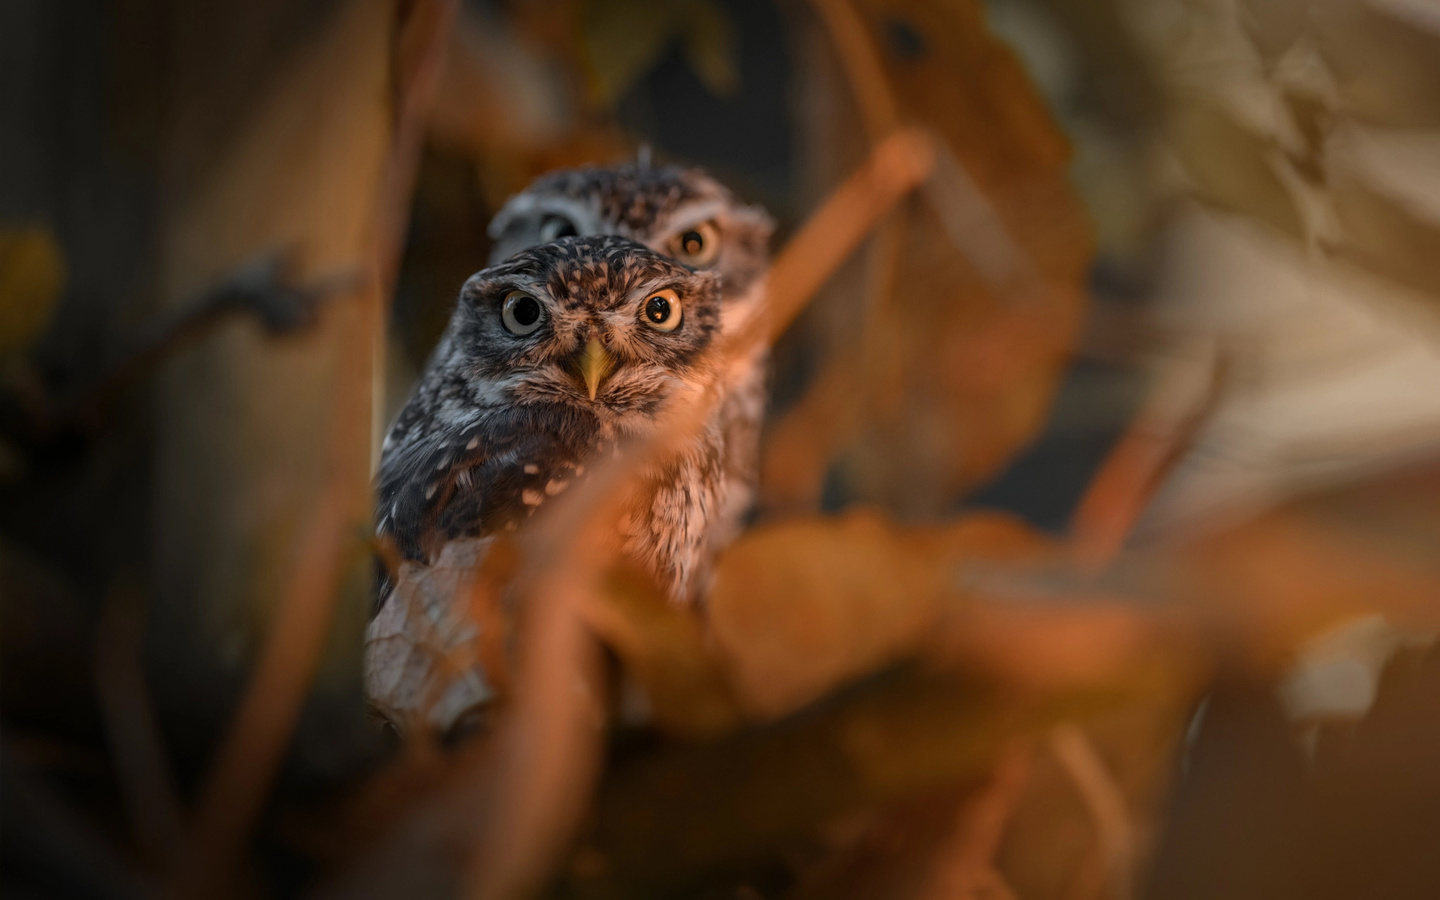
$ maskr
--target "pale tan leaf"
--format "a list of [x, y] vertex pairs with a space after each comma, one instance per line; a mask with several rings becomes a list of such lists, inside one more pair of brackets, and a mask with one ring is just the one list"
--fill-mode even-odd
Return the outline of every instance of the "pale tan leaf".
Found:
[[1309, 0], [1244, 0], [1240, 8], [1240, 19], [1250, 37], [1267, 61], [1275, 61], [1292, 47], [1304, 33], [1307, 14], [1312, 4]]
[[1200, 199], [1226, 210], [1247, 215], [1285, 234], [1299, 238], [1305, 234], [1303, 221], [1294, 201], [1271, 161], [1272, 145], [1268, 139], [1246, 127], [1227, 111], [1212, 103], [1192, 103], [1175, 109], [1170, 124], [1171, 147], [1195, 182]]
[[1316, 6], [1311, 32], [1324, 59], [1334, 73], [1343, 108], [1364, 121], [1399, 127], [1440, 127], [1440, 30], [1436, 24], [1433, 4], [1408, 0], [1389, 0], [1382, 2], [1355, 0], [1329, 0]]
[[1337, 216], [1343, 229], [1343, 240], [1330, 248], [1337, 256], [1409, 287], [1440, 297], [1440, 223], [1424, 217], [1401, 200], [1375, 190], [1357, 179], [1341, 177], [1332, 186], [1332, 195]]

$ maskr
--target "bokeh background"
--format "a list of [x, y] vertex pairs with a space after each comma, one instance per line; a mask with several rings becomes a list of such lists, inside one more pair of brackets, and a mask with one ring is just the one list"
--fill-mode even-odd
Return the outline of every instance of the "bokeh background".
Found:
[[[1440, 601], [1440, 9], [1425, 0], [624, 0], [0, 0], [0, 886], [13, 897], [265, 896], [834, 898], [1433, 897], [1440, 893], [1440, 657], [1433, 648]], [[502, 650], [483, 659], [432, 653], [436, 680], [480, 664], [502, 695], [492, 721], [464, 736], [398, 738], [367, 711], [359, 669], [373, 578], [369, 481], [380, 435], [408, 395], [466, 277], [485, 264], [488, 219], [532, 178], [555, 167], [634, 160], [698, 164], [776, 217], [778, 265], [824, 282], [776, 342], [759, 505], [700, 613], [678, 612], [615, 572], [574, 587], [583, 601], [564, 615], [480, 616]], [[876, 212], [840, 265], [783, 249], [795, 234], [845, 235], [823, 204], [858, 171], [905, 162], [922, 174], [898, 199], [865, 181]], [[925, 140], [914, 158], [885, 154], [900, 133]]]

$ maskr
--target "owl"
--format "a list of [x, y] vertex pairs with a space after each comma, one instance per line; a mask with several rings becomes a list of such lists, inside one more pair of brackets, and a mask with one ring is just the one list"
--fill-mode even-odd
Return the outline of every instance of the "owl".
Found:
[[[721, 275], [692, 268], [625, 237], [598, 235], [565, 237], [521, 251], [469, 278], [421, 381], [383, 443], [377, 489], [377, 527], [407, 561], [432, 562], [450, 542], [514, 529], [624, 442], [650, 433], [666, 405], [711, 389], [722, 373], [706, 351], [722, 329]], [[648, 570], [679, 602], [690, 598], [713, 545], [712, 531], [727, 508], [726, 433], [714, 420], [675, 455], [645, 475], [618, 528], [622, 552]]]
[[[772, 220], [762, 209], [740, 203], [729, 190], [700, 169], [676, 166], [652, 167], [643, 161], [634, 164], [561, 170], [546, 174], [508, 201], [493, 220], [488, 231], [494, 240], [491, 261], [501, 260], [522, 249], [569, 235], [616, 234], [631, 238], [690, 267], [716, 273], [720, 279], [722, 332], [734, 333], [763, 308]], [[757, 483], [760, 428], [766, 405], [767, 350], [759, 347], [721, 375], [725, 394], [716, 415], [716, 425], [726, 434], [724, 469], [726, 506], [710, 531], [713, 553], [735, 536], [753, 502]]]

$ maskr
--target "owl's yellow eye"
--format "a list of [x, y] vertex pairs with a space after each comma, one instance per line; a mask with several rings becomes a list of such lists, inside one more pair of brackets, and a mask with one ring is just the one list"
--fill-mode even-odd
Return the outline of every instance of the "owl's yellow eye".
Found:
[[670, 289], [666, 289], [657, 292], [648, 297], [643, 306], [642, 317], [651, 327], [663, 332], [671, 332], [678, 328], [682, 319], [682, 310], [680, 301], [675, 291]]
[[682, 233], [674, 240], [672, 253], [677, 258], [689, 265], [700, 267], [706, 266], [713, 262], [719, 252], [720, 244], [718, 231], [712, 222], [704, 222]]
[[522, 291], [515, 290], [507, 294], [502, 306], [502, 323], [506, 330], [512, 334], [519, 336], [531, 334], [539, 328], [544, 316], [542, 306], [536, 298]]

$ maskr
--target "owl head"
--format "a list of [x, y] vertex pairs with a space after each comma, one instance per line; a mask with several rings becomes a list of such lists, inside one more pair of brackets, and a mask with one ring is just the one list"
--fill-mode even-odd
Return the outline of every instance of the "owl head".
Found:
[[605, 167], [587, 167], [549, 172], [506, 203], [490, 225], [489, 233], [495, 242], [490, 259], [505, 259], [521, 249], [571, 235], [616, 234], [629, 237], [692, 268], [719, 273], [725, 314], [750, 299], [750, 290], [768, 266], [768, 242], [774, 223], [762, 209], [739, 202], [726, 188], [700, 169], [676, 166], [652, 167], [640, 163]]
[[719, 328], [719, 278], [713, 273], [696, 271], [631, 240], [611, 234], [588, 237], [568, 237], [527, 249], [471, 277], [463, 287], [450, 336], [451, 351], [476, 388], [495, 400], [515, 405], [560, 404], [605, 419], [628, 413], [652, 414], [678, 388], [697, 379], [695, 365]]
[[697, 272], [632, 240], [612, 235], [566, 238], [527, 249], [472, 276], [465, 284], [445, 334], [415, 392], [389, 432], [383, 448], [378, 482], [379, 530], [393, 537], [405, 558], [429, 559], [445, 541], [507, 527], [534, 510], [548, 485], [561, 483], [593, 456], [629, 436], [647, 433], [665, 404], [712, 384], [715, 369], [705, 353], [720, 329], [719, 277], [713, 272]]

